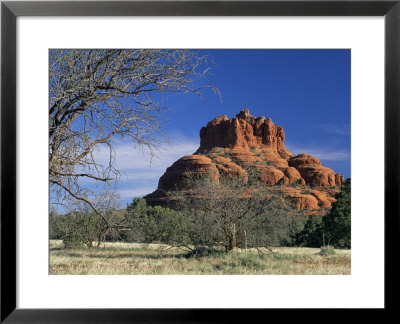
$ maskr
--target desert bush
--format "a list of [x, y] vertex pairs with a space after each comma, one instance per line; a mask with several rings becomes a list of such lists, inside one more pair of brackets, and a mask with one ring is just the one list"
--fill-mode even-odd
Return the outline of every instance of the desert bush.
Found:
[[67, 249], [71, 249], [82, 248], [85, 246], [85, 242], [84, 237], [77, 233], [69, 233], [64, 235], [62, 240], [64, 248]]
[[[83, 242], [88, 247], [92, 247], [93, 242], [97, 242], [97, 247], [105, 241], [114, 241], [120, 239], [121, 229], [117, 227], [111, 229], [105, 221], [89, 210], [88, 212], [72, 211], [63, 214], [51, 213], [49, 219], [49, 231], [50, 239], [62, 239], [65, 247], [74, 247], [75, 242]], [[121, 210], [108, 210], [105, 214], [108, 220], [116, 224], [122, 220], [123, 214]]]
[[220, 153], [224, 151], [225, 150], [221, 147], [215, 147], [213, 148], [208, 152], [213, 153]]
[[126, 213], [126, 218], [132, 230], [130, 231], [132, 241], [146, 243], [159, 242], [172, 245], [187, 245], [189, 241], [187, 234], [189, 225], [185, 215], [171, 209], [158, 206], [148, 206], [143, 198], [135, 198], [132, 203], [128, 206]]

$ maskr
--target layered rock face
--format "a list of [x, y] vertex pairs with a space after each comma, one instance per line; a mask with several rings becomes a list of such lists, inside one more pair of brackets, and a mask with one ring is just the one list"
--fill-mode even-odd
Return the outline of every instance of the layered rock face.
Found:
[[231, 149], [237, 148], [238, 149], [248, 150], [253, 146], [261, 147], [276, 153], [285, 160], [293, 155], [287, 150], [284, 145], [285, 134], [282, 127], [273, 124], [270, 118], [261, 117], [255, 118], [251, 116], [248, 109], [244, 109], [235, 117], [230, 119], [226, 116], [219, 116], [210, 122], [200, 130], [200, 139], [201, 137], [200, 147], [196, 153], [205, 153], [216, 147], [221, 147]]
[[283, 196], [293, 201], [299, 209], [305, 209], [309, 214], [322, 209], [330, 209], [335, 195], [344, 181], [342, 175], [336, 174], [333, 170], [323, 166], [318, 158], [305, 154], [294, 156], [284, 146], [285, 134], [283, 128], [274, 124], [270, 118], [260, 117], [255, 118], [250, 115], [249, 110], [245, 109], [233, 118], [222, 116], [217, 117], [200, 130], [200, 147], [194, 154], [183, 157], [169, 167], [159, 181], [158, 187], [156, 191], [144, 197], [150, 205], [166, 205], [168, 201], [167, 192], [173, 190], [186, 190], [185, 173], [190, 172], [201, 175], [209, 175], [217, 182], [221, 174], [233, 176], [246, 176], [246, 169], [249, 167], [257, 169], [263, 182], [272, 190], [280, 192]]

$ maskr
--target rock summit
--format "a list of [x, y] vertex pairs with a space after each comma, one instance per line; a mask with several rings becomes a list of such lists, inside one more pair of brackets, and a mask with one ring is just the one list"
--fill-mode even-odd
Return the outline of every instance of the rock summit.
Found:
[[167, 205], [168, 201], [167, 192], [173, 190], [186, 190], [185, 172], [192, 172], [196, 174], [211, 175], [216, 182], [222, 174], [237, 176], [245, 175], [248, 167], [255, 168], [259, 173], [262, 181], [272, 190], [277, 191], [294, 202], [297, 208], [306, 210], [308, 214], [314, 213], [320, 209], [325, 210], [330, 209], [335, 196], [344, 182], [343, 175], [335, 173], [332, 169], [323, 166], [318, 158], [304, 153], [295, 156], [285, 148], [285, 133], [282, 127], [274, 124], [270, 118], [251, 116], [248, 109], [244, 109], [233, 118], [229, 118], [225, 115], [216, 117], [200, 130], [200, 146], [195, 153], [182, 157], [170, 166], [159, 180], [158, 187], [156, 191], [144, 197], [149, 205]]

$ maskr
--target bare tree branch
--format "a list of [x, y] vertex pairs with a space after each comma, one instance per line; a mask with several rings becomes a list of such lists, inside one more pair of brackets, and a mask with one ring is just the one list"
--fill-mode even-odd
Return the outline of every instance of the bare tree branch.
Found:
[[[161, 128], [165, 114], [168, 110], [160, 99], [166, 92], [192, 93], [201, 97], [201, 91], [208, 88], [219, 94], [216, 88], [208, 84], [206, 79], [210, 64], [205, 57], [199, 56], [196, 52], [184, 50], [134, 49], [58, 49], [49, 51], [49, 174], [51, 198], [51, 203], [60, 204], [66, 195], [86, 203], [111, 228], [118, 226], [108, 223], [104, 214], [96, 209], [92, 200], [95, 194], [81, 180], [88, 179], [110, 185], [118, 180], [120, 172], [115, 166], [115, 153], [113, 138], [128, 138], [133, 145], [147, 147], [152, 155], [168, 140]], [[98, 159], [94, 150], [108, 148], [108, 162]]]

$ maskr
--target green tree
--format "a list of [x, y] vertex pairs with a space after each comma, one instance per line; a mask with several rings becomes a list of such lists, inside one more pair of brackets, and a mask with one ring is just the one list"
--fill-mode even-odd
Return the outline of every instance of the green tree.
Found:
[[132, 203], [128, 205], [126, 212], [126, 217], [131, 229], [128, 240], [143, 243], [152, 243], [157, 242], [177, 246], [187, 246], [189, 242], [187, 234], [189, 225], [186, 217], [181, 213], [168, 208], [166, 208], [159, 206], [147, 206], [146, 201], [142, 198], [135, 198]]
[[333, 203], [331, 209], [326, 216], [322, 217], [315, 215], [311, 216], [305, 224], [303, 229], [297, 236], [296, 244], [299, 246], [316, 247], [320, 247], [326, 244], [331, 245], [337, 248], [351, 248], [351, 181], [349, 177], [346, 181], [340, 192], [336, 196], [337, 201]]
[[[50, 215], [49, 229], [50, 239], [62, 239], [65, 247], [79, 247], [84, 243], [87, 247], [91, 248], [96, 241], [96, 247], [100, 247], [101, 243], [112, 240], [120, 239], [120, 234], [129, 229], [125, 221], [125, 211], [118, 208], [117, 197], [108, 192], [101, 195], [97, 195], [95, 200], [93, 200], [97, 210], [101, 212], [105, 219], [99, 217], [87, 204], [78, 200], [71, 199], [64, 202], [66, 212], [62, 214], [57, 213], [53, 211]], [[104, 219], [115, 225], [110, 228], [107, 223]]]
[[323, 230], [326, 235], [329, 244], [334, 246], [337, 248], [351, 248], [351, 181], [349, 177], [345, 183], [340, 193], [336, 197], [337, 201], [333, 203], [332, 208], [328, 214], [323, 218], [322, 223]]
[[309, 218], [305, 213], [301, 214], [300, 214], [292, 219], [289, 226], [287, 237], [282, 240], [281, 245], [284, 246], [291, 246], [291, 247], [300, 245], [298, 243], [300, 239], [300, 235], [306, 224]]
[[299, 234], [298, 232], [296, 245], [300, 246], [313, 247], [321, 247], [323, 244], [322, 240], [323, 235], [322, 228], [322, 217], [317, 215], [312, 215], [307, 221], [304, 226], [304, 227]]

